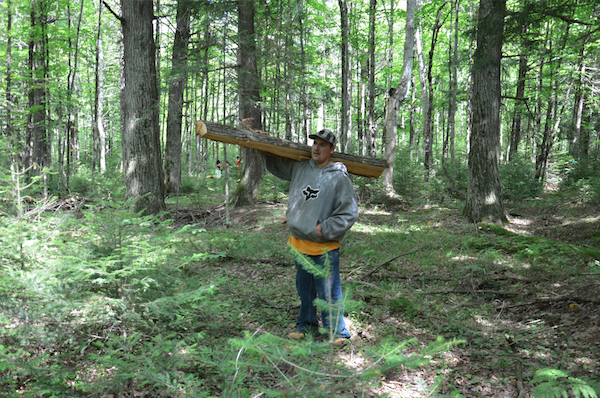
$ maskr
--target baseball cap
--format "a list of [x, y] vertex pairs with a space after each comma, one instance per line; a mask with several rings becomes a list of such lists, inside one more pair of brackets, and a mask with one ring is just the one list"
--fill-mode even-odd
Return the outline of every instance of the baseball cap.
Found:
[[320, 138], [328, 142], [334, 146], [336, 145], [337, 136], [330, 130], [328, 129], [323, 129], [314, 134], [309, 135], [309, 138], [315, 139], [316, 138]]

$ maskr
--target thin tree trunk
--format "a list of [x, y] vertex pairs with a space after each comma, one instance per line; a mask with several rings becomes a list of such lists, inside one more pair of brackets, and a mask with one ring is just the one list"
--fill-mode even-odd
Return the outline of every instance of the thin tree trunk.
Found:
[[302, 117], [301, 120], [302, 143], [306, 144], [308, 141], [308, 93], [306, 77], [306, 56], [305, 43], [306, 39], [305, 18], [304, 16], [305, 12], [304, 1], [299, 1], [300, 9], [300, 39], [301, 61], [302, 88], [300, 104]]
[[[419, 22], [416, 26], [415, 31], [415, 43], [418, 66], [418, 72], [421, 91], [421, 107], [422, 115], [421, 134], [424, 138], [426, 131], [429, 131], [429, 125], [425, 122], [430, 121], [429, 112], [429, 105], [427, 83], [427, 73], [426, 71], [423, 53], [422, 39], [420, 27], [420, 19]], [[415, 149], [418, 154], [418, 146], [415, 146]], [[420, 4], [419, 0], [417, 0], [417, 8]]]
[[346, 153], [348, 146], [351, 117], [351, 90], [349, 47], [349, 35], [348, 12], [348, 7], [347, 0], [338, 0], [340, 10], [341, 32], [341, 78], [342, 96], [341, 119], [341, 131], [339, 132], [340, 140], [340, 151]]
[[448, 150], [450, 159], [454, 159], [454, 148], [456, 124], [457, 95], [458, 77], [458, 67], [459, 23], [459, 6], [460, 0], [454, 0], [454, 14], [455, 18], [454, 29], [454, 38], [452, 50], [452, 61], [450, 91], [448, 118], [448, 128], [449, 132], [448, 135], [449, 145]]
[[166, 182], [165, 187], [167, 193], [179, 193], [182, 189], [181, 172], [183, 96], [187, 79], [187, 55], [189, 38], [190, 20], [190, 4], [188, 0], [178, 0], [176, 18], [177, 22], [173, 45], [172, 58], [172, 74], [169, 85], [168, 105], [167, 128], [165, 147], [165, 166]]
[[367, 133], [366, 118], [366, 112], [368, 69], [368, 62], [366, 61], [366, 57], [361, 56], [359, 60], [359, 95], [357, 99], [359, 101], [357, 119], [357, 125], [358, 155], [362, 156], [366, 154], [366, 142], [365, 137]]
[[395, 89], [391, 88], [386, 110], [386, 117], [385, 126], [386, 130], [385, 139], [385, 157], [388, 167], [383, 173], [383, 180], [384, 188], [388, 196], [396, 196], [393, 186], [393, 176], [397, 138], [398, 112], [399, 107], [406, 99], [410, 91], [414, 45], [416, 0], [408, 0], [407, 5], [404, 51], [403, 69], [401, 79], [398, 85]]
[[429, 180], [431, 170], [433, 169], [433, 129], [432, 116], [434, 96], [433, 79], [432, 73], [435, 48], [439, 32], [442, 26], [441, 15], [443, 9], [447, 3], [446, 0], [439, 8], [437, 13], [435, 25], [433, 29], [427, 69], [427, 85], [428, 91], [427, 98], [428, 104], [427, 109], [427, 113], [424, 113], [423, 130], [424, 168], [425, 166], [425, 181]]
[[102, 174], [105, 170], [105, 143], [102, 142], [102, 137], [105, 136], [103, 116], [104, 88], [104, 74], [102, 36], [102, 18], [103, 0], [98, 0], [98, 17], [96, 43], [95, 78], [94, 103], [94, 113], [92, 126], [93, 136], [92, 176], [92, 191], [94, 191], [95, 174], [98, 163]]
[[582, 124], [585, 105], [585, 101], [586, 81], [585, 77], [586, 71], [585, 48], [585, 43], [581, 48], [578, 68], [579, 80], [575, 94], [573, 120], [573, 136], [571, 146], [571, 153], [576, 160], [581, 160], [583, 151], [584, 149], [582, 143]]
[[[68, 190], [70, 184], [71, 166], [73, 157], [78, 158], [77, 107], [73, 104], [72, 97], [75, 87], [75, 83], [77, 72], [79, 45], [79, 36], [83, 11], [84, 0], [81, 0], [78, 21], [76, 31], [76, 42], [73, 57], [71, 57], [72, 52], [69, 50], [69, 71], [67, 79], [67, 118], [65, 134], [67, 138], [67, 155], [66, 186]], [[71, 26], [70, 6], [68, 6], [68, 17], [69, 31]], [[71, 35], [69, 35], [69, 48], [72, 48], [71, 39]], [[73, 59], [73, 65], [71, 65], [71, 59]]]
[[5, 133], [7, 138], [8, 146], [7, 166], [11, 167], [13, 163], [18, 162], [18, 155], [16, 152], [19, 139], [13, 135], [14, 133], [12, 123], [12, 113], [14, 105], [14, 100], [12, 92], [12, 21], [12, 13], [13, 11], [12, 0], [7, 0], [6, 9], [7, 7], [7, 38], [6, 61], [6, 91], [5, 95], [6, 103], [6, 129]]
[[366, 154], [375, 158], [377, 150], [377, 127], [375, 119], [375, 43], [375, 16], [377, 8], [377, 0], [370, 0], [369, 23], [370, 30], [369, 31], [369, 98], [367, 118], [367, 125], [368, 129], [366, 139]]
[[47, 131], [47, 93], [46, 84], [47, 76], [46, 47], [47, 39], [45, 2], [40, 0], [31, 1], [31, 34], [29, 46], [29, 65], [31, 77], [31, 84], [29, 90], [29, 106], [30, 112], [28, 116], [25, 164], [25, 170], [32, 164], [37, 164], [36, 173], [44, 173], [44, 195], [48, 194], [47, 189], [48, 183], [44, 169], [51, 166], [49, 135]]
[[[520, 101], [525, 101], [524, 94], [525, 96], [525, 86], [528, 69], [528, 59], [524, 51], [519, 55], [519, 65], [516, 95], [516, 101], [515, 105], [511, 131], [510, 147], [509, 154], [507, 161], [515, 157], [518, 153], [518, 149], [520, 144], [521, 138], [522, 108]], [[524, 35], [528, 32], [528, 27], [525, 23], [521, 29], [521, 30]]]

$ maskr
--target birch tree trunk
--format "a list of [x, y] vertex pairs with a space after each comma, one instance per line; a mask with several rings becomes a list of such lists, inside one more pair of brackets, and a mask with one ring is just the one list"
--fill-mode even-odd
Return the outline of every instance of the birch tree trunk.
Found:
[[102, 20], [103, 0], [98, 0], [98, 16], [96, 42], [95, 77], [94, 104], [94, 112], [92, 125], [93, 143], [92, 170], [92, 192], [94, 190], [96, 170], [99, 164], [101, 174], [106, 171], [106, 150], [104, 122], [103, 116], [104, 94], [104, 63], [102, 39]]
[[404, 50], [403, 69], [401, 79], [397, 87], [390, 89], [390, 93], [386, 109], [386, 115], [385, 126], [386, 130], [385, 137], [385, 157], [388, 167], [383, 173], [382, 179], [385, 191], [388, 196], [396, 196], [393, 186], [393, 176], [397, 138], [398, 112], [399, 107], [406, 99], [410, 93], [414, 44], [416, 0], [408, 0], [407, 6]]
[[377, 128], [375, 120], [375, 44], [375, 17], [377, 6], [377, 0], [370, 0], [369, 23], [369, 94], [369, 98], [367, 120], [366, 150], [365, 155], [375, 157], [377, 149], [376, 145], [377, 135]]
[[468, 160], [468, 186], [467, 199], [464, 213], [469, 220], [476, 223], [485, 220], [493, 222], [507, 222], [504, 210], [499, 172], [500, 105], [501, 95], [500, 72], [501, 56], [503, 41], [503, 33], [506, 4], [506, 0], [481, 0], [478, 13], [476, 37], [477, 45], [474, 55], [473, 74], [473, 122]]

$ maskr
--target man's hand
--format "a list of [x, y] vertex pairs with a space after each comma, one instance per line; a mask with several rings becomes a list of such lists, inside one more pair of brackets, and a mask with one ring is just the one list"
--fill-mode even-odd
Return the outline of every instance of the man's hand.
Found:
[[321, 238], [323, 238], [323, 235], [321, 229], [321, 225], [319, 222], [316, 227], [316, 231], [318, 236]]

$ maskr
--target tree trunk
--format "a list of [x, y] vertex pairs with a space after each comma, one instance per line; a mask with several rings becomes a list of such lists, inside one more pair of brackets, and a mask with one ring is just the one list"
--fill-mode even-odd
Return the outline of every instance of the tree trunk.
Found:
[[300, 42], [301, 67], [302, 85], [300, 104], [301, 120], [301, 131], [302, 143], [306, 144], [308, 141], [308, 95], [306, 71], [306, 55], [305, 44], [306, 40], [305, 36], [306, 32], [305, 21], [305, 11], [304, 2], [300, 0], [299, 5], [300, 9], [299, 14]]
[[[29, 66], [31, 77], [29, 92], [29, 110], [27, 128], [27, 144], [25, 162], [26, 169], [31, 164], [37, 164], [36, 172], [40, 173], [47, 167], [51, 165], [49, 136], [47, 130], [47, 109], [46, 82], [47, 78], [46, 47], [47, 38], [46, 25], [47, 21], [46, 2], [41, 0], [31, 1], [31, 34], [29, 46]], [[44, 176], [45, 195], [47, 193], [47, 182]]]
[[[239, 109], [240, 119], [245, 120], [254, 130], [262, 130], [262, 118], [260, 106], [260, 85], [257, 68], [254, 20], [255, 12], [253, 0], [238, 0], [238, 40], [239, 44], [238, 51], [239, 66], [238, 71], [239, 101]], [[243, 164], [242, 177], [232, 198], [232, 203], [239, 205], [253, 204], [258, 198], [259, 189], [263, 166], [262, 158], [256, 150], [244, 148], [242, 152]]]
[[18, 138], [13, 135], [12, 116], [12, 112], [14, 104], [14, 101], [12, 93], [12, 33], [12, 0], [7, 0], [7, 34], [6, 57], [6, 90], [5, 94], [6, 104], [6, 129], [5, 133], [8, 139], [8, 152], [9, 154], [8, 159], [12, 159], [7, 166], [11, 166], [16, 161], [16, 148], [18, 144]]
[[506, 0], [481, 0], [479, 8], [476, 34], [477, 46], [474, 54], [473, 77], [473, 122], [468, 160], [469, 167], [467, 200], [464, 213], [470, 221], [477, 223], [483, 220], [494, 222], [507, 222], [504, 210], [499, 172], [500, 103], [501, 97], [500, 70], [504, 21], [506, 10]]
[[586, 78], [585, 77], [586, 72], [585, 49], [585, 44], [581, 46], [578, 68], [579, 80], [577, 83], [574, 101], [573, 124], [573, 132], [571, 146], [571, 153], [575, 160], [582, 160], [582, 154], [584, 149], [582, 145], [582, 123], [585, 104]]
[[178, 193], [182, 191], [181, 171], [183, 96], [187, 78], [187, 54], [189, 38], [190, 20], [190, 4], [188, 0], [178, 0], [176, 17], [177, 21], [173, 45], [172, 60], [172, 75], [169, 80], [168, 110], [167, 123], [167, 132], [165, 146], [165, 169], [166, 179], [165, 188], [167, 193]]
[[359, 95], [357, 99], [358, 103], [357, 122], [357, 139], [358, 155], [362, 156], [366, 154], [366, 141], [365, 137], [367, 133], [366, 118], [366, 111], [368, 71], [368, 63], [365, 56], [359, 56]]
[[[528, 68], [528, 59], [523, 49], [519, 57], [519, 64], [517, 85], [516, 92], [516, 101], [514, 109], [514, 114], [512, 123], [510, 145], [509, 155], [508, 158], [511, 159], [518, 154], [518, 148], [520, 144], [521, 138], [522, 109], [521, 101], [525, 101], [525, 86]], [[524, 35], [528, 32], [528, 27], [525, 23], [520, 30]], [[523, 47], [525, 47], [524, 39], [522, 41]]]
[[96, 43], [95, 78], [94, 103], [94, 111], [92, 127], [93, 135], [92, 177], [92, 192], [94, 189], [95, 173], [98, 165], [102, 174], [106, 169], [106, 135], [104, 127], [103, 109], [104, 101], [104, 63], [102, 39], [102, 18], [103, 0], [98, 0], [98, 17]]
[[338, 0], [340, 10], [341, 32], [341, 79], [342, 97], [341, 120], [341, 129], [339, 133], [339, 143], [341, 152], [347, 152], [349, 138], [349, 134], [351, 118], [351, 111], [350, 107], [351, 101], [350, 83], [351, 85], [350, 72], [349, 47], [348, 3], [347, 5], [347, 0]]
[[156, 62], [156, 52], [153, 34], [153, 3], [145, 0], [121, 0], [122, 15], [121, 24], [123, 35], [123, 77], [121, 93], [121, 129], [123, 168], [127, 197], [133, 200], [135, 211], [143, 210], [147, 214], [154, 214], [164, 210], [164, 184], [159, 133], [159, 97], [157, 87]]
[[393, 186], [393, 175], [397, 137], [398, 113], [399, 106], [406, 100], [410, 91], [411, 82], [414, 42], [415, 24], [414, 20], [415, 16], [416, 0], [408, 0], [407, 5], [404, 51], [403, 69], [401, 79], [398, 85], [395, 89], [391, 88], [386, 110], [385, 132], [385, 157], [388, 167], [383, 173], [383, 184], [387, 195], [391, 196], [395, 196], [395, 192]]
[[454, 8], [455, 21], [454, 26], [454, 39], [452, 49], [452, 53], [450, 91], [448, 118], [448, 142], [449, 140], [448, 150], [450, 159], [454, 159], [454, 147], [456, 124], [457, 93], [458, 79], [458, 51], [459, 39], [458, 41], [459, 33], [459, 0], [455, 0], [453, 4]]
[[[69, 188], [71, 171], [71, 165], [73, 160], [79, 160], [79, 150], [78, 125], [77, 116], [78, 110], [76, 105], [72, 100], [73, 93], [76, 92], [75, 85], [77, 73], [79, 46], [79, 40], [76, 40], [74, 52], [70, 51], [68, 55], [69, 61], [69, 70], [67, 78], [67, 119], [65, 133], [67, 140], [67, 160], [66, 183], [67, 190]], [[84, 0], [81, 0], [75, 38], [79, 38], [83, 10]], [[69, 31], [71, 28], [70, 6], [67, 6]], [[72, 48], [71, 37], [69, 33], [69, 48]], [[71, 59], [73, 59], [73, 65], [71, 65]]]
[[366, 155], [374, 157], [376, 156], [377, 148], [377, 128], [375, 118], [375, 47], [376, 43], [375, 38], [375, 17], [377, 6], [377, 0], [370, 0], [369, 21], [369, 80], [369, 98], [367, 120], [367, 127], [368, 129], [366, 139]]
[[432, 72], [435, 48], [439, 32], [442, 26], [441, 19], [441, 13], [447, 2], [446, 0], [439, 8], [437, 12], [436, 21], [433, 29], [427, 69], [427, 103], [428, 101], [427, 112], [423, 114], [423, 143], [424, 155], [425, 181], [429, 180], [431, 170], [433, 167], [433, 125], [432, 120], [434, 93]]
[[[430, 120], [429, 113], [429, 105], [427, 85], [427, 75], [424, 61], [422, 41], [420, 26], [420, 20], [415, 29], [415, 43], [418, 66], [419, 81], [421, 89], [421, 104], [422, 118], [423, 122], [421, 128], [422, 136], [425, 136], [427, 130], [429, 132], [429, 126], [425, 123]], [[418, 153], [418, 148], [415, 148], [415, 152]], [[419, 7], [419, 3], [417, 3], [417, 7]]]

